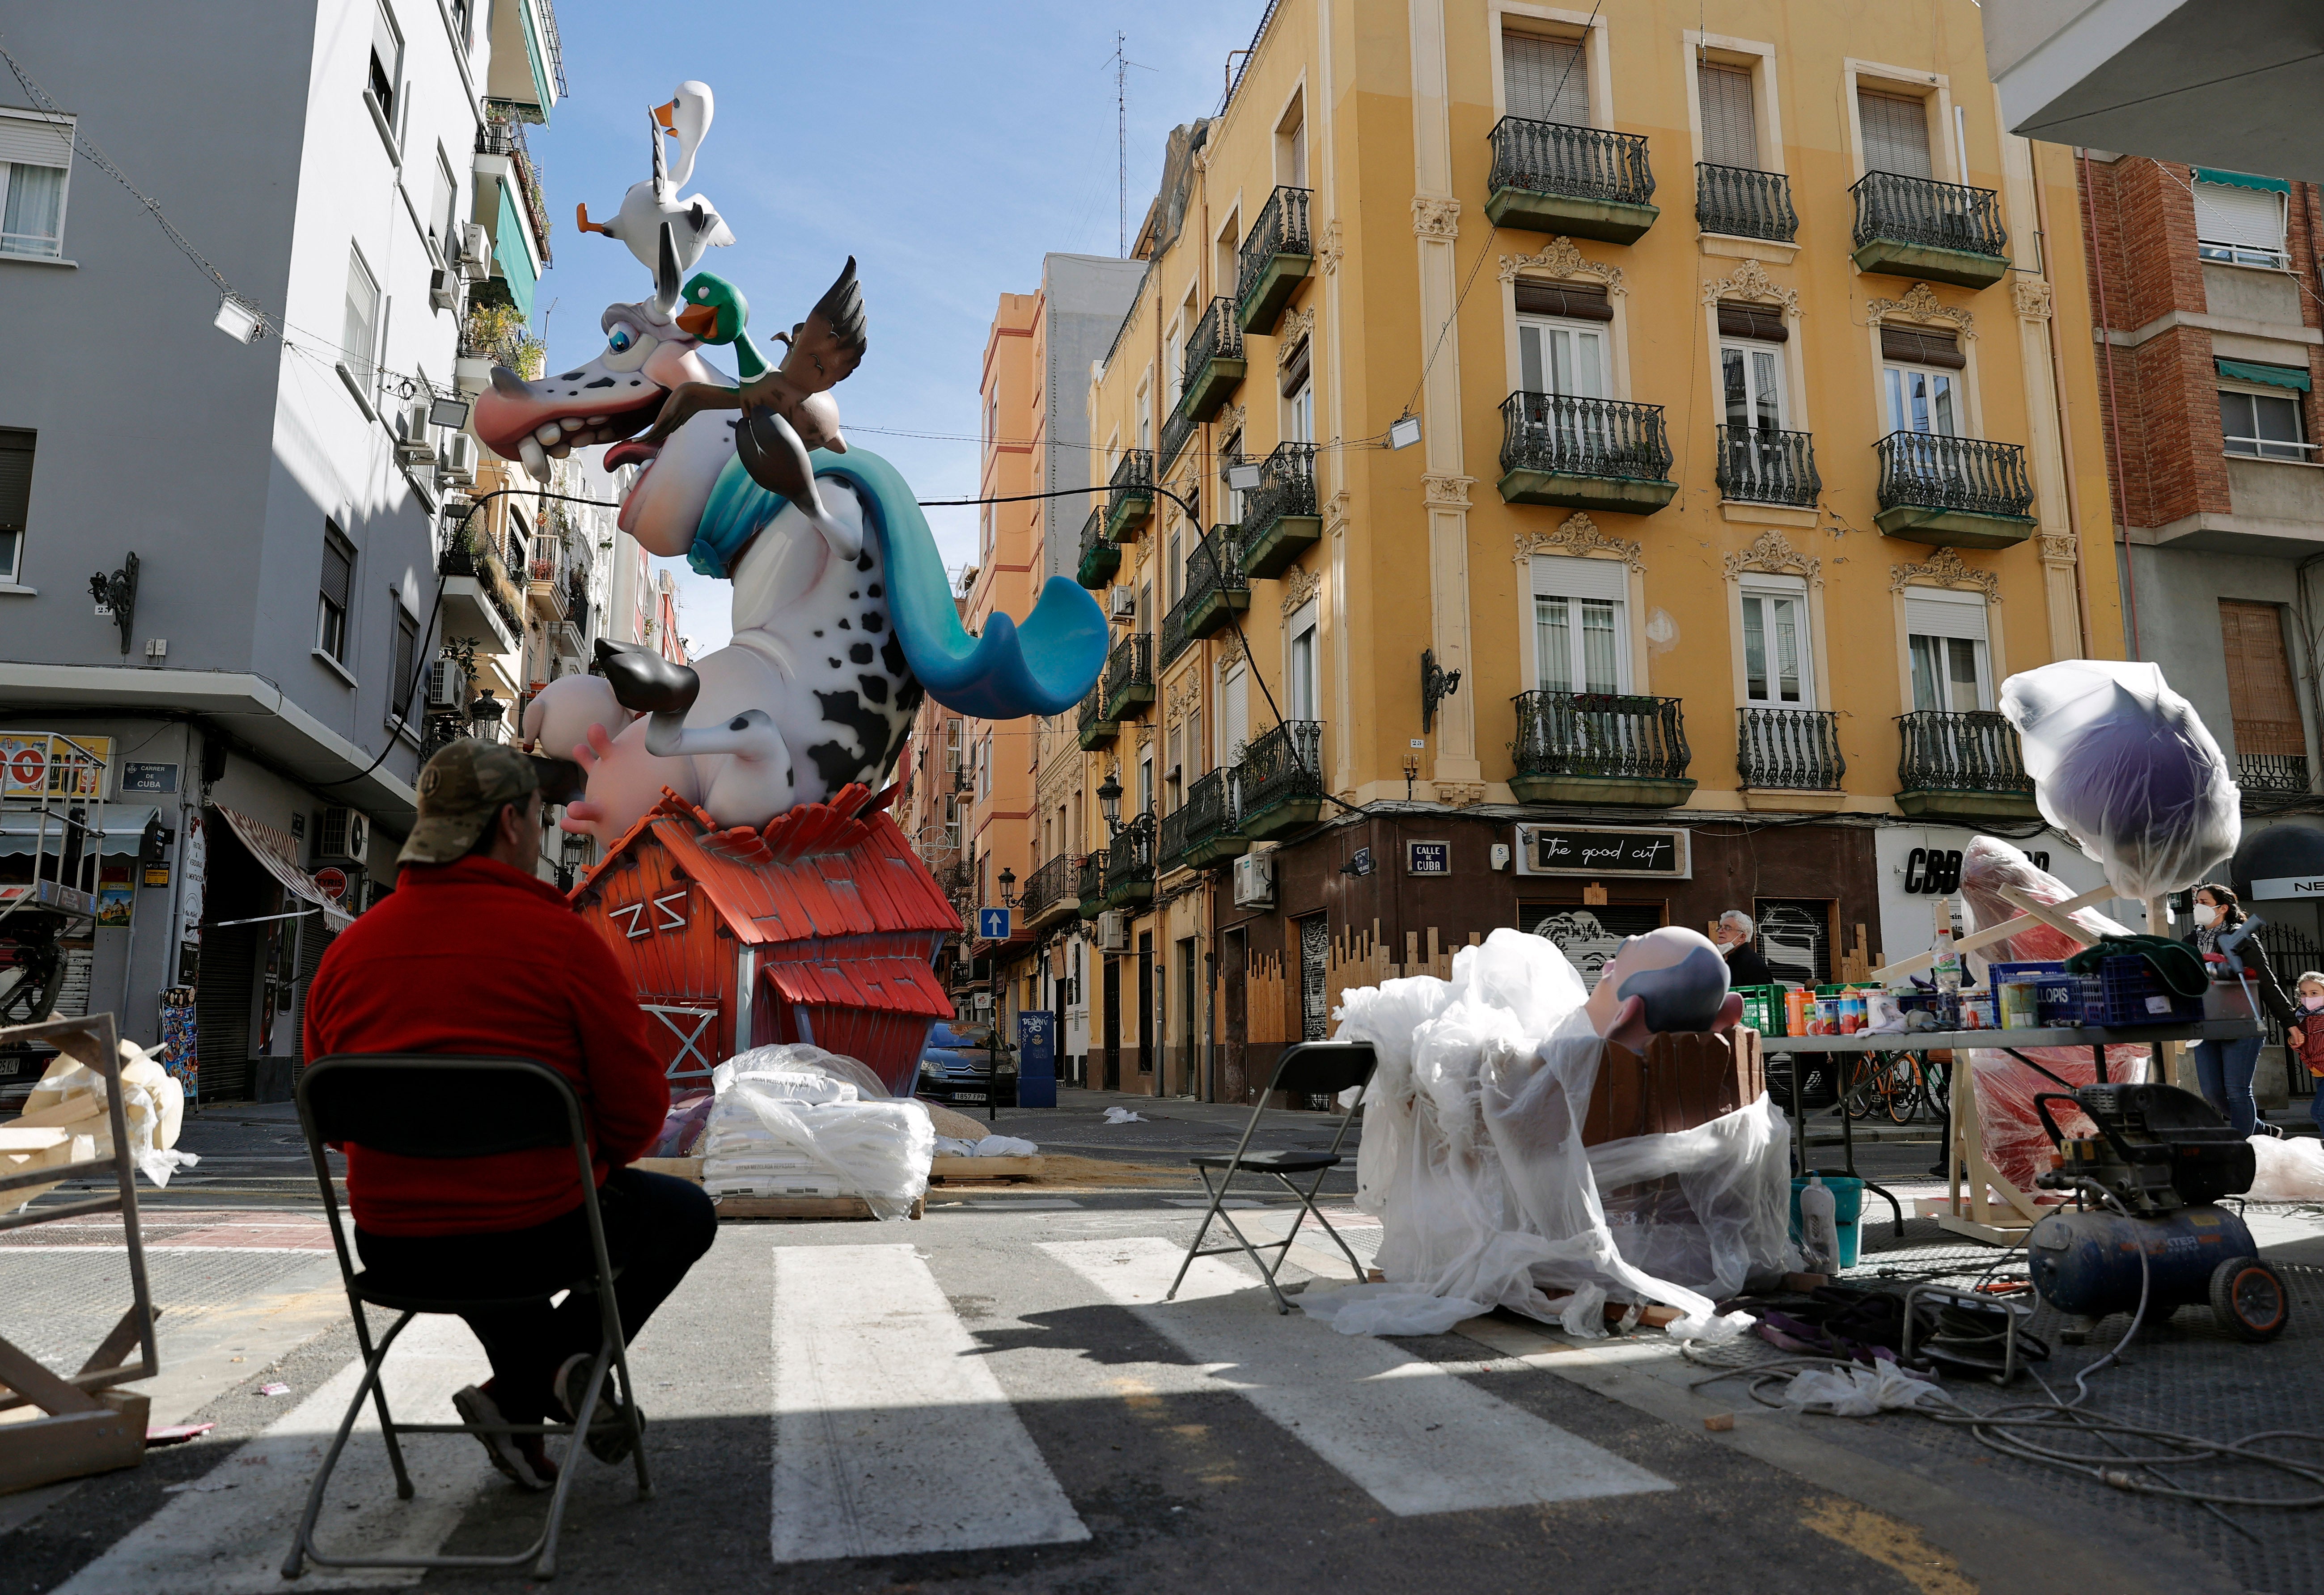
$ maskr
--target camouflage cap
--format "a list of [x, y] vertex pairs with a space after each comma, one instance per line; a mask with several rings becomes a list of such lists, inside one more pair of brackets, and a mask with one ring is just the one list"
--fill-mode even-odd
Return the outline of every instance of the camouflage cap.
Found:
[[453, 862], [467, 853], [503, 805], [525, 799], [540, 788], [539, 763], [511, 747], [462, 737], [438, 751], [423, 768], [418, 781], [418, 821], [398, 855], [398, 863], [438, 864]]

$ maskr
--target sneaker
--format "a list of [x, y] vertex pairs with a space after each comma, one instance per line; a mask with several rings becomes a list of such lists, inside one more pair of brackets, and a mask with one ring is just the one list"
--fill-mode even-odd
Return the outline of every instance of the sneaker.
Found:
[[[616, 1464], [627, 1460], [632, 1449], [630, 1430], [622, 1416], [622, 1408], [616, 1399], [613, 1371], [609, 1369], [584, 1441], [590, 1453], [603, 1463]], [[552, 1388], [564, 1410], [566, 1421], [574, 1422], [586, 1397], [589, 1379], [596, 1360], [589, 1354], [575, 1354], [559, 1369]], [[645, 1421], [642, 1412], [637, 1413], [637, 1426], [641, 1433]]]
[[[484, 1433], [476, 1435], [495, 1469], [521, 1487], [534, 1491], [551, 1489], [558, 1473], [556, 1465], [548, 1458], [541, 1435]], [[453, 1395], [453, 1404], [465, 1424], [475, 1424], [509, 1423], [496, 1403], [489, 1379], [484, 1387], [466, 1387]]]

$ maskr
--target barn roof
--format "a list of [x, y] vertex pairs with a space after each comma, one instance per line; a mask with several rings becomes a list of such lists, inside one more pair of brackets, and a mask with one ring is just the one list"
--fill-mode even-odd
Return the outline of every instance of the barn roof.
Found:
[[827, 960], [766, 963], [763, 976], [786, 1000], [797, 1003], [862, 1009], [951, 1018], [954, 1005], [927, 963], [911, 958], [851, 959], [842, 962]]
[[826, 803], [800, 805], [760, 828], [719, 826], [707, 813], [665, 788], [662, 801], [638, 822], [576, 888], [576, 896], [585, 896], [622, 853], [658, 844], [696, 881], [726, 926], [743, 942], [761, 945], [877, 933], [959, 931], [959, 916], [884, 808], [894, 789], [875, 796], [864, 786], [852, 783]]

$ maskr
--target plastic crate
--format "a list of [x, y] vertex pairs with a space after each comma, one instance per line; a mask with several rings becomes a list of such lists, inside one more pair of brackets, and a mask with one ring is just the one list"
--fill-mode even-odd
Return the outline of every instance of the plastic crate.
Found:
[[1988, 963], [1987, 983], [1989, 989], [2014, 982], [2036, 981], [2044, 976], [2062, 976], [2066, 973], [2062, 962], [2006, 962]]
[[2097, 976], [2062, 973], [2041, 976], [2037, 982], [2037, 1011], [2043, 1028], [2065, 1028], [2105, 1023], [2104, 982]]
[[2183, 997], [2163, 984], [2145, 958], [2134, 954], [2107, 957], [2101, 962], [2099, 1017], [2084, 1021], [2116, 1027], [2200, 1021], [2204, 1016], [2203, 996]]
[[1787, 1034], [1785, 1024], [1786, 1015], [1785, 987], [1780, 984], [1734, 987], [1735, 992], [1743, 999], [1744, 1010], [1741, 1022], [1766, 1037], [1780, 1037]]

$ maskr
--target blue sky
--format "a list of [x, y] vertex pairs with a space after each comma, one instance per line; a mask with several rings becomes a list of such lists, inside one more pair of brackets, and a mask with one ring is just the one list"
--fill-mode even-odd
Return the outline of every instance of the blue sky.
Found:
[[[571, 95], [529, 139], [544, 171], [556, 260], [536, 299], [536, 331], [545, 320], [552, 371], [594, 355], [604, 306], [644, 298], [650, 281], [623, 244], [573, 230], [576, 201], [609, 217], [629, 185], [648, 176], [647, 111], [688, 78], [710, 84], [716, 115], [687, 189], [715, 203], [738, 240], [703, 262], [742, 288], [760, 327], [786, 327], [801, 317], [853, 254], [866, 301], [871, 346], [863, 366], [835, 392], [852, 442], [889, 457], [926, 497], [969, 496], [976, 482], [977, 389], [982, 349], [999, 294], [1036, 290], [1044, 253], [1118, 253], [1114, 32], [1126, 34], [1128, 80], [1129, 217], [1133, 235], [1157, 182], [1168, 128], [1217, 108], [1228, 52], [1249, 45], [1263, 0], [1180, 0], [1164, 12], [1119, 1], [808, 5], [674, 0], [650, 7], [606, 0], [561, 0], [557, 12]], [[685, 634], [707, 650], [727, 637], [727, 588], [678, 567]], [[974, 511], [929, 512], [948, 565], [974, 557]], [[872, 429], [952, 435], [952, 439], [890, 436]]]

